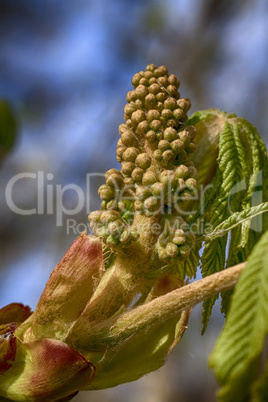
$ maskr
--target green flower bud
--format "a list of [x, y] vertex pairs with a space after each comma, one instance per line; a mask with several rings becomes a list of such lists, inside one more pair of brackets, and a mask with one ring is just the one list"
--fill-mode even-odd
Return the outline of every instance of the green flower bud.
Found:
[[121, 164], [121, 168], [124, 175], [125, 173], [125, 175], [130, 176], [135, 167], [135, 164], [131, 162], [124, 162]]
[[168, 98], [168, 99], [164, 101], [164, 108], [167, 109], [173, 110], [177, 108], [177, 103], [176, 99], [175, 99], [171, 97]]
[[151, 164], [151, 160], [147, 153], [142, 153], [138, 155], [135, 161], [136, 165], [140, 168], [145, 169], [149, 168]]
[[126, 147], [134, 147], [138, 148], [138, 140], [137, 140], [135, 135], [133, 131], [131, 130], [127, 130], [122, 133], [121, 139], [123, 143]]
[[143, 175], [144, 174], [144, 170], [138, 167], [137, 167], [132, 171], [132, 174], [131, 175], [133, 179], [137, 182], [138, 182], [142, 181]]
[[144, 77], [140, 79], [140, 85], [143, 85], [148, 86], [149, 84], [149, 82], [147, 78], [148, 78], [150, 77], [145, 77], [145, 74]]
[[138, 124], [146, 119], [145, 113], [141, 110], [138, 110], [134, 112], [131, 117], [131, 121], [134, 127], [136, 127]]
[[137, 87], [139, 84], [141, 78], [142, 78], [140, 74], [138, 73], [137, 73], [133, 76], [132, 81], [132, 83], [134, 87]]
[[162, 152], [166, 150], [171, 148], [171, 146], [169, 142], [170, 141], [165, 140], [161, 140], [160, 142], [159, 140], [158, 147]]
[[185, 242], [185, 236], [175, 236], [173, 239], [173, 243], [179, 246], [179, 245], [183, 245]]
[[145, 96], [148, 94], [148, 90], [147, 86], [141, 84], [141, 81], [139, 86], [138, 84], [138, 86], [135, 91], [137, 95], [137, 96], [140, 100], [144, 100]]
[[157, 101], [153, 93], [149, 93], [145, 98], [145, 105], [147, 109], [151, 109], [154, 108], [157, 102]]
[[146, 134], [146, 138], [150, 143], [154, 142], [156, 138], [156, 134], [155, 131], [151, 130], [149, 130]]
[[158, 253], [160, 259], [163, 260], [167, 258], [168, 256], [168, 255], [167, 251], [163, 248], [159, 248]]
[[144, 202], [144, 206], [147, 210], [152, 211], [154, 211], [158, 209], [159, 207], [159, 202], [156, 197], [152, 196], [150, 197], [148, 197]]
[[180, 140], [182, 139], [177, 139], [175, 140], [170, 144], [173, 151], [177, 154], [181, 153], [184, 149], [184, 143]]
[[114, 190], [107, 185], [103, 184], [105, 185], [100, 186], [98, 192], [98, 193], [102, 200], [107, 201], [113, 198], [114, 198]]
[[88, 217], [91, 222], [92, 220], [92, 224], [94, 222], [97, 222], [95, 223], [99, 222], [101, 217], [103, 213], [103, 211], [99, 210], [95, 210], [97, 211], [93, 211]]
[[125, 228], [121, 234], [119, 238], [119, 241], [122, 243], [129, 243], [132, 239], [131, 234], [129, 230], [129, 228]]
[[161, 88], [159, 84], [155, 83], [151, 85], [150, 85], [148, 89], [150, 90], [148, 91], [154, 95], [157, 95], [161, 90]]
[[173, 129], [175, 128], [169, 127], [165, 129], [164, 134], [164, 140], [169, 141], [167, 142], [171, 142], [177, 139], [178, 137], [178, 135], [177, 130]]
[[135, 162], [135, 160], [139, 153], [139, 150], [137, 148], [133, 147], [128, 147], [124, 152], [122, 156], [124, 161], [131, 162]]
[[180, 85], [180, 82], [177, 77], [173, 74], [171, 74], [170, 76], [169, 74], [168, 81], [171, 85], [174, 85], [177, 89]]
[[109, 235], [106, 240], [107, 245], [111, 246], [112, 247], [117, 246], [119, 243], [119, 239], [113, 235]]
[[161, 86], [166, 87], [170, 84], [167, 77], [165, 76], [161, 76], [163, 77], [159, 77], [157, 81]]
[[137, 127], [137, 133], [141, 133], [141, 134], [145, 135], [146, 133], [149, 129], [150, 128], [148, 123], [145, 119], [144, 121], [140, 122]]
[[168, 85], [167, 88], [168, 93], [172, 96], [176, 98], [179, 98], [178, 94], [177, 89], [174, 85]]
[[180, 98], [182, 99], [178, 99], [177, 102], [178, 107], [184, 111], [186, 113], [188, 112], [191, 106], [191, 102], [189, 98]]
[[124, 113], [125, 119], [126, 119], [130, 118], [133, 112], [137, 110], [137, 107], [134, 102], [130, 102], [132, 103], [126, 105], [124, 109]]
[[160, 118], [160, 114], [158, 110], [153, 109], [148, 111], [146, 117], [148, 122], [152, 122], [154, 120], [159, 120]]
[[142, 184], [145, 186], [150, 186], [156, 182], [157, 180], [156, 176], [153, 171], [148, 171], [144, 173], [142, 180]]
[[166, 120], [172, 118], [173, 116], [173, 114], [171, 110], [169, 109], [163, 109], [161, 113], [161, 117]]
[[116, 153], [116, 157], [118, 162], [121, 163], [122, 159], [122, 156], [124, 152], [127, 148], [128, 147], [122, 146], [121, 146], [117, 148]]
[[159, 109], [163, 109], [163, 102], [166, 100], [167, 96], [166, 92], [161, 92], [163, 91], [159, 92], [160, 93], [156, 94], [156, 100], [158, 101], [157, 106]]
[[138, 240], [140, 235], [139, 236], [138, 229], [137, 227], [131, 227], [130, 231], [131, 235], [131, 239], [134, 241]]
[[95, 235], [101, 238], [105, 238], [109, 236], [109, 232], [107, 228], [108, 227], [102, 226], [96, 226], [92, 225], [92, 226], [94, 230]]
[[180, 131], [179, 134], [180, 140], [185, 144], [183, 145], [188, 146], [190, 143], [191, 139], [189, 134], [188, 131], [184, 130], [182, 131]]
[[159, 181], [165, 185], [165, 187], [174, 188], [174, 187], [176, 183], [176, 179], [173, 171], [167, 170], [163, 170], [165, 171], [161, 172], [159, 179], [161, 180]]
[[177, 120], [173, 118], [174, 119], [170, 118], [172, 119], [167, 120], [166, 125], [168, 127], [175, 127], [177, 128], [179, 124], [178, 120]]
[[144, 208], [143, 202], [140, 200], [136, 200], [134, 203], [134, 207], [136, 211], [142, 211]]
[[190, 174], [190, 171], [188, 167], [184, 165], [181, 165], [177, 167], [175, 171], [175, 177], [178, 178], [186, 179]]
[[177, 246], [176, 245], [176, 244], [169, 242], [166, 247], [166, 251], [168, 256], [171, 257], [175, 257], [179, 254], [179, 250]]
[[101, 215], [101, 221], [104, 225], [108, 225], [111, 222], [116, 220], [120, 218], [120, 216], [119, 212], [115, 211], [103, 211]]
[[184, 180], [185, 179], [179, 178], [178, 177], [177, 182], [176, 191], [179, 193], [183, 191], [184, 189], [185, 191], [186, 185], [186, 184]]
[[106, 209], [111, 210], [116, 210], [117, 208], [117, 201], [116, 199], [112, 199], [112, 200], [107, 202], [106, 207]]
[[162, 157], [162, 151], [159, 149], [158, 149], [154, 151], [153, 156], [156, 160], [160, 160]]
[[191, 178], [187, 179], [185, 183], [187, 188], [191, 191], [192, 191], [196, 190], [197, 186], [197, 182], [194, 178]]
[[[173, 109], [173, 114], [174, 118], [182, 121], [185, 121], [185, 114], [183, 110], [179, 108], [178, 108], [174, 110]], [[187, 120], [187, 117], [186, 118]]]
[[161, 121], [159, 120], [155, 120], [151, 121], [151, 122], [149, 126], [152, 130], [157, 131], [161, 129], [162, 125]]
[[147, 198], [151, 196], [152, 194], [148, 187], [144, 186], [138, 186], [136, 192], [137, 197], [141, 200], [143, 201]]
[[169, 163], [174, 161], [175, 157], [175, 154], [173, 150], [167, 150], [163, 152], [162, 157], [165, 162], [165, 163], [169, 164]]
[[118, 236], [120, 235], [124, 228], [124, 224], [122, 220], [115, 220], [117, 221], [110, 222], [108, 226], [108, 230], [111, 235]]
[[168, 71], [166, 67], [165, 66], [161, 66], [157, 68], [155, 68], [154, 72], [154, 76], [157, 77], [163, 76], [168, 74]]
[[155, 182], [150, 188], [150, 189], [152, 193], [155, 197], [160, 197], [164, 195], [165, 191], [165, 186], [164, 184], [159, 182]]

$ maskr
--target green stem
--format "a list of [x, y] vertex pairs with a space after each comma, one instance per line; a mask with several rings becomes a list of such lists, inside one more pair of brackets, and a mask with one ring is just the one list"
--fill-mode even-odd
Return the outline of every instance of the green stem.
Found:
[[233, 288], [237, 282], [242, 271], [245, 269], [246, 264], [245, 262], [209, 276], [177, 289], [167, 294], [157, 298], [146, 304], [138, 307], [122, 315], [117, 321], [112, 330], [112, 334], [121, 333], [124, 331], [126, 336], [131, 333], [138, 327], [139, 328], [152, 325], [156, 321], [167, 321], [171, 318], [176, 316], [182, 311], [191, 308], [201, 302], [223, 291]]

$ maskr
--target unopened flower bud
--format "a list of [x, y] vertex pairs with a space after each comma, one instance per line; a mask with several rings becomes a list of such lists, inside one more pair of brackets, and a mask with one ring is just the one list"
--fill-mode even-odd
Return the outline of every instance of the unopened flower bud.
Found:
[[143, 169], [147, 169], [151, 164], [151, 160], [147, 153], [142, 153], [138, 155], [135, 161], [136, 165], [141, 168]]
[[164, 101], [164, 107], [167, 109], [173, 110], [177, 108], [177, 103], [176, 99], [175, 99], [171, 97], [170, 97]]
[[142, 180], [142, 184], [145, 186], [150, 186], [156, 182], [157, 180], [155, 173], [152, 171], [148, 171], [144, 173]]
[[175, 171], [175, 177], [178, 178], [186, 179], [189, 176], [190, 172], [187, 166], [183, 165], [181, 165], [177, 167]]
[[134, 132], [130, 130], [127, 130], [122, 133], [121, 139], [123, 143], [126, 147], [138, 147], [138, 141], [135, 136]]
[[132, 171], [132, 174], [131, 175], [133, 179], [137, 182], [138, 182], [142, 181], [143, 175], [144, 174], [144, 170], [138, 167], [137, 167]]
[[144, 206], [147, 210], [151, 211], [155, 211], [159, 207], [159, 203], [157, 199], [158, 198], [151, 196], [153, 197], [148, 197], [144, 202]]
[[158, 147], [162, 152], [166, 150], [171, 148], [171, 146], [169, 142], [170, 141], [165, 140], [161, 140], [160, 142], [159, 140]]
[[176, 244], [169, 242], [166, 247], [166, 251], [169, 257], [175, 257], [179, 254], [179, 250], [177, 246], [176, 245]]
[[141, 122], [145, 120], [146, 118], [145, 114], [142, 110], [138, 110], [134, 112], [133, 113], [131, 117], [131, 121], [135, 128], [140, 122]]
[[98, 193], [102, 200], [106, 201], [111, 199], [114, 198], [114, 190], [107, 185], [103, 185], [99, 187]]
[[122, 171], [124, 175], [130, 176], [132, 172], [135, 167], [135, 164], [131, 162], [123, 162], [121, 166]]
[[148, 187], [144, 186], [138, 186], [136, 192], [137, 197], [141, 200], [143, 201], [147, 198], [151, 196], [152, 194]]
[[166, 164], [170, 164], [169, 163], [174, 161], [175, 157], [175, 154], [173, 150], [167, 150], [163, 152], [162, 157]]
[[139, 153], [139, 150], [137, 148], [133, 147], [128, 147], [124, 152], [122, 156], [124, 160], [124, 161], [131, 162], [135, 162], [135, 160]]

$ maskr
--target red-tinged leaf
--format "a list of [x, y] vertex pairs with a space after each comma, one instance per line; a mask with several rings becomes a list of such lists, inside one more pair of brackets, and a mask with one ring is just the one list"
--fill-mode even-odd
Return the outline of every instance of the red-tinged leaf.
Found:
[[74, 322], [78, 319], [92, 295], [99, 282], [104, 270], [104, 261], [102, 247], [100, 241], [82, 233], [74, 242], [68, 250], [60, 262], [56, 266], [51, 275], [44, 291], [39, 301], [36, 309], [33, 315], [33, 331], [36, 338], [55, 338], [63, 340]]
[[16, 353], [16, 339], [14, 336], [14, 332], [17, 326], [15, 323], [8, 323], [10, 324], [0, 326], [0, 374], [2, 374], [12, 367], [12, 363], [15, 359]]
[[43, 339], [36, 341], [27, 343], [23, 343], [18, 340], [16, 359], [13, 365], [5, 374], [1, 380], [0, 391], [0, 396], [12, 400], [17, 400], [31, 402], [49, 402], [61, 400], [65, 401], [69, 400], [75, 393], [89, 384], [94, 376], [95, 371], [95, 367], [80, 354], [65, 343], [54, 339]]
[[32, 313], [32, 312], [29, 306], [24, 306], [23, 304], [19, 303], [12, 303], [0, 309], [0, 325], [5, 324], [11, 322], [16, 322], [21, 323], [25, 321]]

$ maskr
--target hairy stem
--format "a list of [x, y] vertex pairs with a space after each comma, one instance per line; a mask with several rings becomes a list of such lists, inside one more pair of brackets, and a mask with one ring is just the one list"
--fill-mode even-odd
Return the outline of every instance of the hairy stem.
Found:
[[133, 331], [134, 327], [145, 325], [149, 325], [156, 320], [167, 320], [177, 315], [183, 310], [191, 308], [200, 302], [213, 296], [221, 292], [232, 288], [237, 282], [241, 273], [247, 264], [245, 262], [229, 268], [187, 285], [175, 290], [133, 310], [126, 313], [118, 320], [114, 328], [115, 331], [122, 330], [122, 327], [127, 328], [126, 332]]

